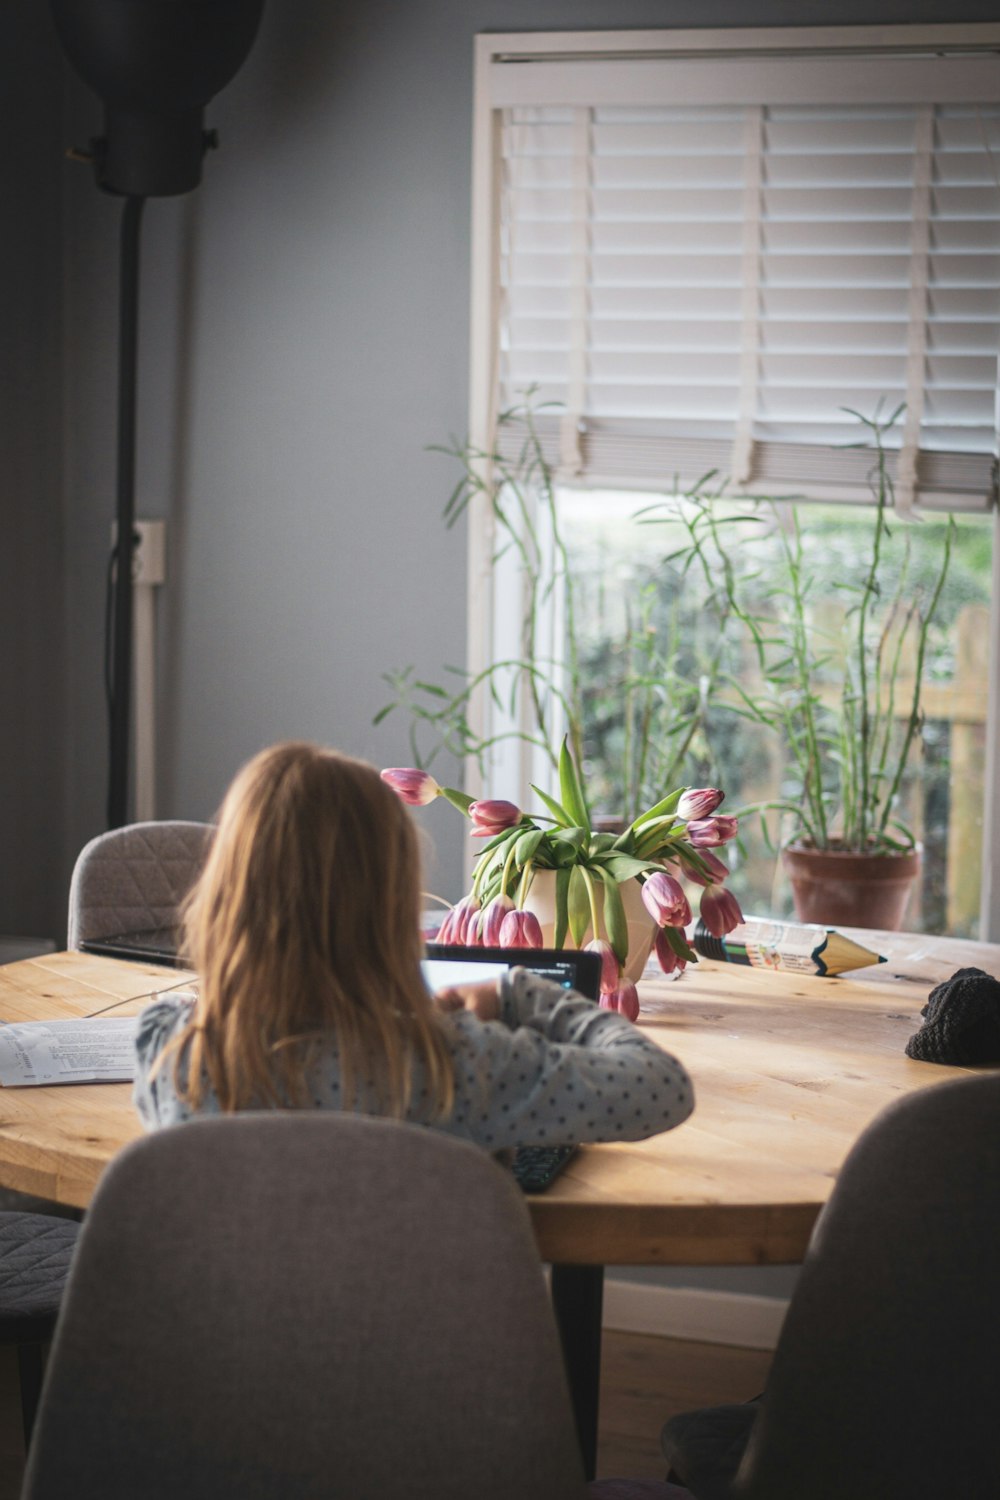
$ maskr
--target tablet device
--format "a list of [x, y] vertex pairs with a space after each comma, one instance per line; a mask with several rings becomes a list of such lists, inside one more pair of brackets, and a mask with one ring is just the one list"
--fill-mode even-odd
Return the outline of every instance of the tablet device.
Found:
[[429, 988], [435, 991], [449, 984], [472, 983], [492, 977], [511, 967], [523, 967], [595, 1001], [600, 997], [601, 958], [598, 954], [584, 950], [568, 949], [478, 947], [431, 943], [425, 945], [424, 975]]

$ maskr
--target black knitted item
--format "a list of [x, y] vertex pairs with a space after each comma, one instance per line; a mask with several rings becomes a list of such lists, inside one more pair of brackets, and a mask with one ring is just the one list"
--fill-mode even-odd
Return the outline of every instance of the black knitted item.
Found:
[[926, 1019], [920, 1030], [911, 1037], [906, 1046], [906, 1055], [917, 1060], [963, 1066], [1000, 1065], [1000, 982], [977, 968], [963, 968], [932, 990], [921, 1013]]

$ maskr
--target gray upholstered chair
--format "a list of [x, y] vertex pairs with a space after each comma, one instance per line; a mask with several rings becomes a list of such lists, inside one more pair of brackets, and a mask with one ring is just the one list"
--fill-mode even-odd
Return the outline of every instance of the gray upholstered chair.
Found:
[[430, 1131], [390, 1121], [325, 1113], [284, 1112], [205, 1119], [147, 1136], [125, 1149], [106, 1172], [84, 1225], [47, 1372], [26, 1481], [25, 1500], [112, 1500], [116, 1497], [265, 1500], [342, 1496], [358, 1500], [579, 1500], [586, 1495], [554, 1325], [525, 1205], [510, 1176], [476, 1148]]
[[1000, 1357], [1000, 1077], [994, 1074], [941, 1083], [894, 1103], [868, 1128], [849, 1155], [815, 1233], [783, 1327], [765, 1392], [759, 1403], [710, 1409], [674, 1417], [663, 1430], [663, 1449], [675, 1472], [699, 1500], [975, 1500], [1000, 1494]]
[[167, 934], [175, 930], [180, 904], [199, 873], [207, 854], [214, 827], [203, 823], [177, 820], [136, 823], [98, 835], [85, 846], [77, 858], [71, 881], [68, 920], [68, 947], [76, 948], [86, 941], [108, 938], [122, 934], [141, 935]]

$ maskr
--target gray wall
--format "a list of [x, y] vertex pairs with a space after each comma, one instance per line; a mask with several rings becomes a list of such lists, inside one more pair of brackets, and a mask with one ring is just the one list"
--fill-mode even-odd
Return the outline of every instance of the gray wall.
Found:
[[63, 879], [62, 852], [66, 834], [64, 783], [66, 716], [62, 602], [65, 571], [60, 483], [62, 456], [60, 392], [62, 259], [60, 245], [61, 204], [58, 181], [61, 127], [62, 66], [51, 45], [43, 7], [18, 0], [0, 18], [0, 105], [4, 146], [0, 167], [3, 207], [0, 234], [0, 664], [0, 934], [45, 931], [53, 920]]

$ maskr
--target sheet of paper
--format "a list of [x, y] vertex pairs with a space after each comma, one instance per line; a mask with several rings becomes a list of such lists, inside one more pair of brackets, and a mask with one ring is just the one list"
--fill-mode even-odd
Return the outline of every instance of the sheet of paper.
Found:
[[133, 1080], [135, 1065], [134, 1041], [139, 1018], [134, 1017], [100, 1017], [0, 1025], [0, 1085], [5, 1087], [93, 1082], [120, 1082]]

